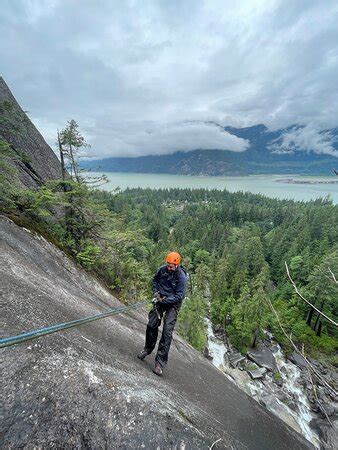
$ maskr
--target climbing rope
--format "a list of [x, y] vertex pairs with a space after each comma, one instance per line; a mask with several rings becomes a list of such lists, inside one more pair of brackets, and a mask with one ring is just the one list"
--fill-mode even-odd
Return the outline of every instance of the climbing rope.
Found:
[[23, 333], [19, 335], [0, 339], [0, 348], [2, 348], [10, 346], [41, 337], [42, 336], [57, 332], [71, 328], [87, 323], [114, 315], [127, 312], [133, 310], [137, 309], [146, 304], [151, 302], [150, 300], [146, 300], [124, 307], [111, 309], [106, 312], [84, 318], [71, 321], [54, 325], [36, 330], [28, 332]]

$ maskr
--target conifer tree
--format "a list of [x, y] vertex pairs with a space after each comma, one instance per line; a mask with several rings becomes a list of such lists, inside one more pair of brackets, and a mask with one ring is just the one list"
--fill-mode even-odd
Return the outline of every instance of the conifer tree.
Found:
[[89, 145], [78, 129], [78, 125], [76, 121], [72, 119], [73, 120], [68, 121], [68, 126], [59, 133], [59, 141], [62, 148], [61, 153], [67, 158], [69, 163], [71, 176], [74, 177], [77, 182], [80, 182], [80, 179], [78, 163], [78, 157], [79, 149], [83, 147], [88, 147]]

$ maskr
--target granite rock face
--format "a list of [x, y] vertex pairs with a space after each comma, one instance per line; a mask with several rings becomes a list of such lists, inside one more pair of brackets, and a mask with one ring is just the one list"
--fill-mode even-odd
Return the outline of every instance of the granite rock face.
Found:
[[[310, 443], [240, 390], [207, 360], [178, 336], [174, 336], [168, 365], [160, 379], [151, 372], [153, 355], [141, 362], [135, 356], [143, 346], [147, 314], [144, 309], [112, 317], [1, 350], [2, 370], [3, 418], [1, 422], [2, 448], [39, 448], [206, 449], [217, 441], [213, 448], [252, 449], [299, 449], [312, 448]], [[3, 336], [10, 336], [26, 331], [99, 313], [108, 308], [122, 305], [98, 281], [80, 268], [49, 242], [0, 216], [0, 262], [1, 294], [3, 305]]]
[[55, 154], [18, 103], [2, 77], [0, 77], [0, 139], [5, 140], [9, 143], [14, 151], [19, 154], [24, 154], [25, 157], [23, 161], [16, 162], [15, 165], [18, 170], [19, 178], [23, 186], [30, 187], [37, 187], [47, 180], [59, 179], [62, 175], [60, 162]]

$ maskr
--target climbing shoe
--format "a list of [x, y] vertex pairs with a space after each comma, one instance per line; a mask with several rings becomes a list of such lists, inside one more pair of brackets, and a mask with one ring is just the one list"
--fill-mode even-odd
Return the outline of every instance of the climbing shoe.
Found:
[[161, 366], [158, 362], [156, 362], [154, 367], [153, 369], [153, 373], [154, 373], [159, 376], [161, 376], [163, 372], [163, 370]]
[[141, 360], [145, 360], [143, 359], [149, 354], [144, 348], [139, 354], [138, 352], [137, 358]]

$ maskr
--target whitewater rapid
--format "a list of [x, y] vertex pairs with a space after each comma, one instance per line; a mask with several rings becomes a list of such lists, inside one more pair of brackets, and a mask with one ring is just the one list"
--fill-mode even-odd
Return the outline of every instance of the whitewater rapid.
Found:
[[[320, 441], [317, 435], [310, 426], [310, 422], [315, 416], [311, 410], [310, 405], [303, 388], [298, 382], [301, 372], [299, 368], [291, 362], [287, 361], [279, 345], [275, 344], [273, 353], [275, 358], [277, 367], [283, 381], [283, 386], [279, 387], [272, 381], [272, 377], [267, 376], [263, 379], [253, 381], [245, 371], [231, 367], [226, 357], [228, 350], [223, 341], [215, 336], [212, 327], [212, 323], [208, 317], [205, 321], [207, 329], [208, 349], [213, 365], [223, 372], [227, 377], [239, 387], [244, 390], [257, 401], [264, 404], [266, 408], [291, 426], [300, 433], [316, 447], [320, 448]], [[296, 406], [295, 411], [286, 404], [279, 399], [277, 395], [282, 393], [285, 394], [286, 398]]]

